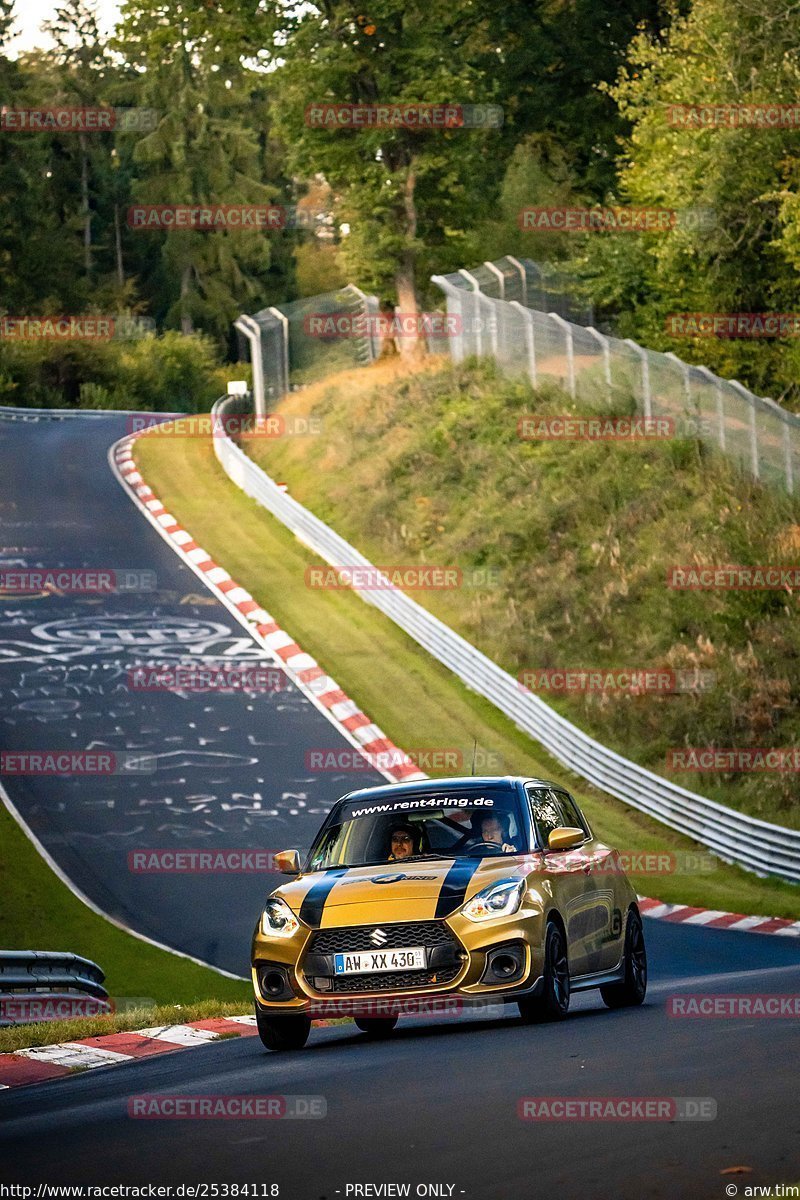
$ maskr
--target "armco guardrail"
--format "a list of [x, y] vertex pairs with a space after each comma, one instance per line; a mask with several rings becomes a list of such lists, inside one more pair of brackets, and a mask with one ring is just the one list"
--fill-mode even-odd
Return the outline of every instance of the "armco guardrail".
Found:
[[[43, 951], [0, 950], [0, 997], [9, 999], [16, 994], [23, 993], [27, 996], [40, 995], [44, 998], [63, 999], [64, 994], [81, 993], [102, 1001], [108, 1001], [108, 994], [104, 986], [105, 974], [96, 963], [72, 953]], [[2, 1018], [2, 1010], [0, 1007], [0, 1026], [13, 1023]]]
[[[670, 827], [697, 840], [726, 861], [736, 863], [762, 875], [771, 874], [800, 883], [800, 830], [791, 830], [747, 816], [679, 786], [608, 749], [554, 711], [536, 695], [523, 691], [516, 679], [400, 590], [359, 591], [362, 600], [374, 605], [474, 691], [487, 699], [568, 768], [603, 790]], [[332, 566], [371, 565], [368, 560], [339, 535], [285, 492], [228, 437], [218, 435], [212, 439], [217, 457], [229, 478]], [[217, 417], [243, 410], [243, 399], [238, 398], [220, 400], [212, 411]]]

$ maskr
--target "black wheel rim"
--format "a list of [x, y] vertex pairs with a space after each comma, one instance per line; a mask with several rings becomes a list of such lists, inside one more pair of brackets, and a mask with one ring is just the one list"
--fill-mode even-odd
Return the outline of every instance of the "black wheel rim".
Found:
[[643, 932], [640, 921], [632, 916], [630, 928], [629, 959], [632, 982], [637, 990], [641, 992], [645, 991], [647, 980], [647, 963]]
[[554, 1000], [560, 1009], [565, 1009], [569, 1001], [570, 990], [568, 962], [565, 945], [560, 933], [553, 933], [550, 943], [549, 966], [551, 983]]

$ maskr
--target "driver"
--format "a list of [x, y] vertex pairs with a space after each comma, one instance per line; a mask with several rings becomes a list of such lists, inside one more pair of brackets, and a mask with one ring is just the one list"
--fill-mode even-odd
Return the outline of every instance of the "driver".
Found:
[[508, 818], [505, 814], [488, 813], [482, 815], [480, 822], [480, 840], [485, 842], [499, 845], [504, 853], [516, 853], [516, 847], [508, 841], [510, 836]]
[[396, 825], [392, 827], [390, 838], [390, 852], [387, 861], [400, 861], [420, 852], [420, 835], [411, 825]]

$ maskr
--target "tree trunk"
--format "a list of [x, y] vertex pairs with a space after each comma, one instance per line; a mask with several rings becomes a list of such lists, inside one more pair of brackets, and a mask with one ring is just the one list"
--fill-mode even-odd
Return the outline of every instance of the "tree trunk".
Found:
[[190, 286], [192, 274], [192, 268], [190, 264], [184, 267], [181, 280], [181, 298], [182, 302], [181, 321], [181, 331], [184, 336], [191, 335], [194, 331], [192, 317], [186, 310], [185, 303], [190, 291]]
[[[409, 243], [402, 256], [401, 262], [395, 274], [395, 283], [397, 294], [399, 311], [405, 318], [410, 314], [419, 315], [419, 303], [416, 289], [415, 276], [416, 253]], [[412, 165], [408, 170], [403, 195], [406, 229], [406, 236], [411, 244], [416, 237], [417, 231], [417, 216], [415, 198], [416, 174]], [[425, 353], [426, 345], [424, 338], [419, 332], [408, 331], [400, 334], [397, 339], [398, 350], [403, 358], [415, 358]]]
[[87, 279], [91, 277], [92, 267], [92, 247], [91, 216], [89, 194], [89, 170], [87, 146], [85, 133], [81, 131], [79, 135], [79, 144], [81, 159], [81, 212], [83, 220], [84, 268]]
[[114, 203], [114, 220], [115, 252], [117, 281], [121, 294], [124, 287], [125, 281], [119, 209], [119, 205]]

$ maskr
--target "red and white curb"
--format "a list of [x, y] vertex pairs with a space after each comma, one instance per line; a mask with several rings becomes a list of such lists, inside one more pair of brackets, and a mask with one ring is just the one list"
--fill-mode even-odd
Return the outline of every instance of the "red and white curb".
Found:
[[718, 929], [795, 937], [800, 937], [800, 921], [795, 921], [785, 918], [773, 918], [732, 913], [719, 910], [712, 910], [677, 904], [668, 904], [655, 899], [638, 897], [641, 915], [671, 922]]
[[426, 778], [413, 761], [394, 745], [310, 655], [304, 652], [292, 637], [205, 551], [168, 511], [144, 480], [133, 458], [133, 442], [156, 426], [121, 440], [113, 449], [113, 457], [118, 475], [130, 489], [129, 494], [176, 552], [206, 583], [224, 605], [242, 621], [260, 644], [272, 653], [276, 661], [294, 682], [379, 772], [392, 782]]
[[100, 1067], [108, 1066], [210, 1043], [224, 1036], [252, 1036], [257, 1034], [255, 1016], [235, 1016], [226, 1018], [211, 1018], [194, 1022], [84, 1038], [73, 1041], [18, 1050], [10, 1054], [0, 1054], [0, 1089], [41, 1082]]

